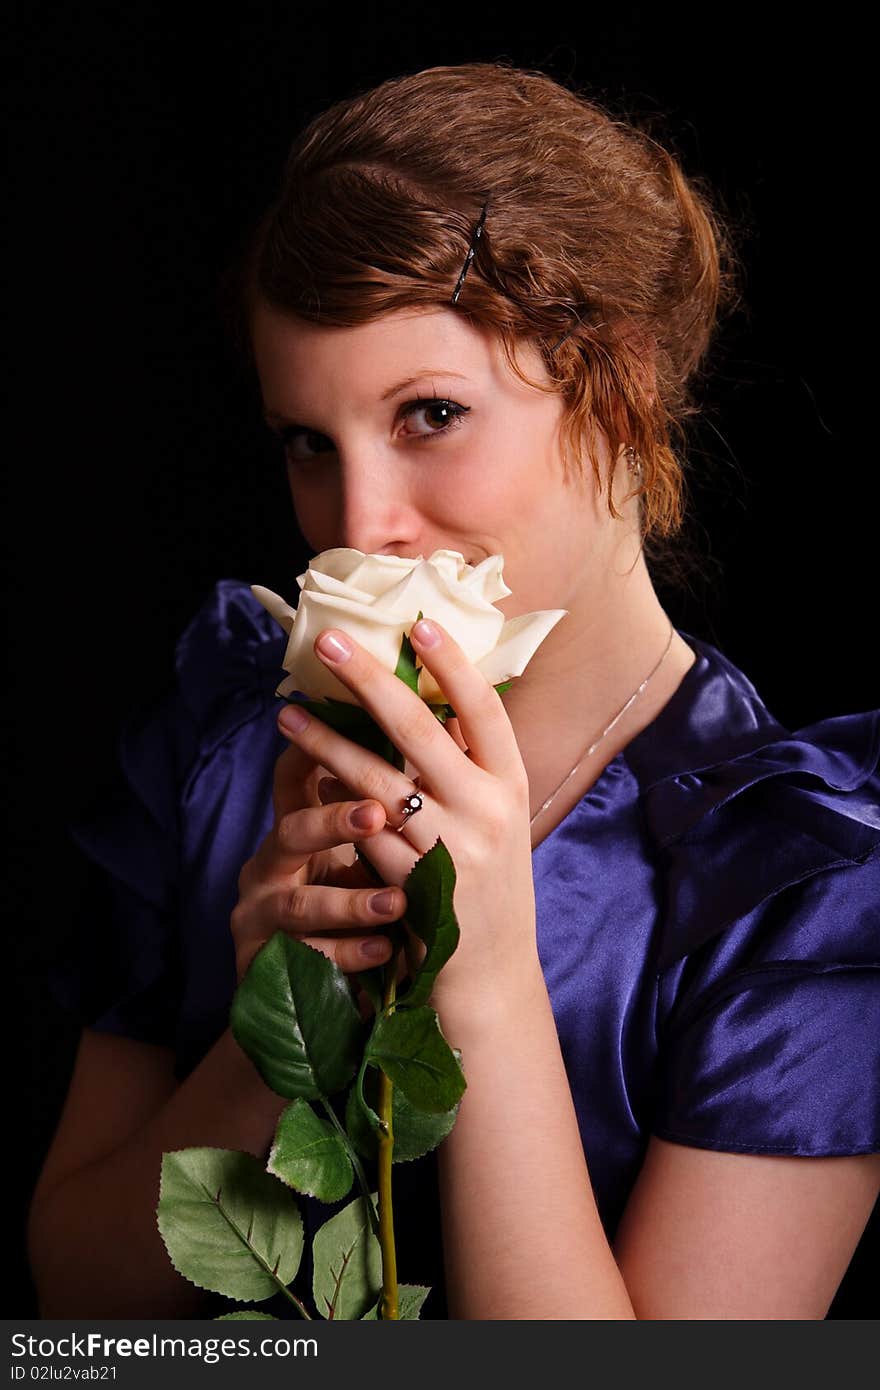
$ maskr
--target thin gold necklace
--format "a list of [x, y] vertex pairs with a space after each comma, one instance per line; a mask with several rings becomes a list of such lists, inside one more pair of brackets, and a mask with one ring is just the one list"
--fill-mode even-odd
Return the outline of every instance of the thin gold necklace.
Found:
[[530, 828], [536, 820], [547, 809], [558, 794], [578, 769], [586, 758], [592, 754], [599, 744], [617, 723], [623, 715], [643, 692], [669, 652], [674, 634], [674, 626], [671, 624], [669, 637], [666, 647], [658, 662], [650, 673], [642, 682], [608, 726], [584, 753], [563, 781], [543, 804], [531, 819]]

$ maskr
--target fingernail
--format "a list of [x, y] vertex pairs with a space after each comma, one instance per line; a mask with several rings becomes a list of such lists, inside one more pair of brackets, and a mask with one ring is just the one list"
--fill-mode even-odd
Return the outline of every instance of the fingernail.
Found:
[[318, 639], [317, 648], [320, 654], [332, 662], [339, 663], [346, 661], [352, 655], [352, 648], [348, 641], [342, 637], [331, 633], [325, 633]]
[[370, 827], [373, 822], [374, 814], [372, 805], [366, 805], [364, 806], [359, 806], [350, 813], [348, 818], [351, 825], [356, 829], [366, 829]]
[[374, 894], [369, 900], [369, 906], [371, 910], [377, 913], [384, 914], [393, 910], [396, 902], [396, 894], [391, 890], [386, 890], [382, 892]]
[[377, 938], [373, 937], [361, 943], [361, 953], [366, 957], [371, 958], [375, 958], [386, 955], [390, 944], [386, 938]]
[[309, 723], [309, 716], [295, 705], [289, 705], [279, 713], [278, 721], [282, 728], [292, 733], [301, 732]]
[[412, 627], [411, 638], [415, 638], [416, 644], [427, 649], [436, 646], [440, 640], [440, 633], [432, 622], [425, 620], [421, 620]]

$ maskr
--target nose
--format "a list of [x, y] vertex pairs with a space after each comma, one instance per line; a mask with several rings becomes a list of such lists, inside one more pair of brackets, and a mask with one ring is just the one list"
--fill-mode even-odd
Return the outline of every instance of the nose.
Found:
[[344, 451], [339, 447], [338, 545], [368, 553], [382, 553], [414, 556], [419, 553], [419, 539], [424, 525], [411, 478], [404, 462], [389, 457], [385, 451], [353, 450]]

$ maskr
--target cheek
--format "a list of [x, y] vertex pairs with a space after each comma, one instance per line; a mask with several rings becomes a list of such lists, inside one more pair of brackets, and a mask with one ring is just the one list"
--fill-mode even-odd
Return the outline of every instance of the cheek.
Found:
[[504, 578], [513, 595], [498, 605], [507, 618], [546, 608], [569, 607], [573, 587], [579, 583], [601, 543], [600, 529], [590, 499], [574, 487], [564, 489], [559, 481], [545, 481], [521, 495], [521, 505], [508, 526], [493, 533], [498, 535], [505, 558]]
[[436, 517], [441, 514], [467, 528], [499, 535], [527, 528], [536, 512], [544, 515], [551, 500], [534, 457], [522, 441], [506, 437], [469, 454], [448, 467], [434, 473], [421, 498], [426, 510]]

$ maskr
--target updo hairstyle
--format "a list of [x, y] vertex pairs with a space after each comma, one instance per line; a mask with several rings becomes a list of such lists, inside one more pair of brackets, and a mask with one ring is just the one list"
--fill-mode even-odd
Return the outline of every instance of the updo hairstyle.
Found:
[[[614, 460], [622, 446], [632, 445], [643, 463], [637, 493], [646, 562], [673, 582], [681, 578], [687, 548], [673, 544], [685, 520], [685, 421], [700, 410], [693, 389], [720, 312], [738, 304], [738, 261], [730, 233], [700, 178], [686, 177], [676, 159], [646, 131], [544, 74], [497, 61], [427, 68], [346, 98], [315, 115], [293, 141], [277, 197], [252, 229], [221, 287], [226, 316], [241, 355], [253, 367], [249, 327], [256, 299], [320, 325], [354, 327], [403, 308], [449, 305], [484, 202], [488, 215], [454, 311], [498, 335], [512, 372], [536, 389], [560, 393], [566, 401], [562, 435], [565, 475], [590, 463], [612, 516], [619, 516], [592, 443], [594, 426], [605, 432]], [[528, 339], [542, 354], [551, 383], [532, 382], [515, 359], [519, 339]]]

